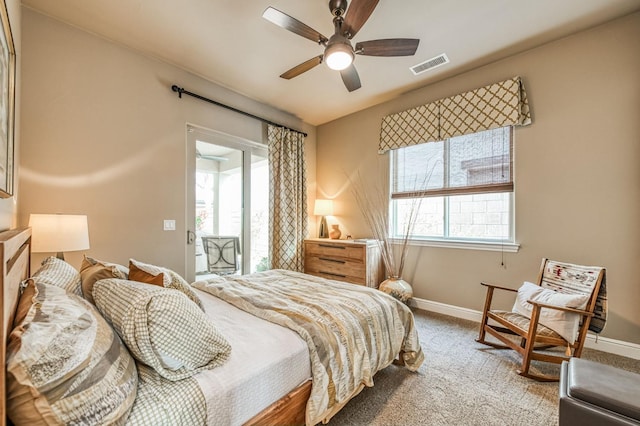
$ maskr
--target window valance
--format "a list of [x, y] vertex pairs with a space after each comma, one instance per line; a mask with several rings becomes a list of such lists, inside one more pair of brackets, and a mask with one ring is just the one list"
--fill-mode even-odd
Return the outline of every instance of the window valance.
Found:
[[466, 92], [384, 117], [382, 123], [378, 153], [383, 154], [389, 150], [423, 143], [443, 140], [452, 137], [513, 125], [525, 126], [531, 124], [531, 116], [525, 89], [520, 76]]

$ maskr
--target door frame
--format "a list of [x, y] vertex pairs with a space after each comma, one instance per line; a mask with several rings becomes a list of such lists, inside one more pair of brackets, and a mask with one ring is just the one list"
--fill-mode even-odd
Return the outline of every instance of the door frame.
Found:
[[242, 250], [241, 270], [243, 274], [250, 270], [251, 250], [250, 238], [251, 232], [251, 176], [252, 154], [257, 154], [267, 156], [267, 145], [240, 137], [193, 124], [187, 122], [186, 129], [186, 177], [185, 200], [185, 221], [187, 232], [185, 239], [185, 252], [186, 278], [188, 282], [193, 282], [195, 278], [195, 246], [194, 241], [189, 242], [189, 235], [195, 236], [195, 187], [196, 165], [196, 144], [197, 140], [242, 151], [243, 155], [242, 166], [243, 170], [242, 201], [241, 213], [242, 217], [242, 229], [240, 237]]

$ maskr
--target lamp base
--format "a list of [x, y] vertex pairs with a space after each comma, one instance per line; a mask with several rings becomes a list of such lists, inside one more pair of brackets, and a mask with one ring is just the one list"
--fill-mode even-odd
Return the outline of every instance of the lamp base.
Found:
[[64, 255], [64, 253], [62, 252], [57, 252], [56, 257], [57, 258], [64, 261], [65, 260]]
[[329, 232], [325, 216], [322, 216], [322, 218], [320, 224], [318, 235], [319, 238], [329, 238]]

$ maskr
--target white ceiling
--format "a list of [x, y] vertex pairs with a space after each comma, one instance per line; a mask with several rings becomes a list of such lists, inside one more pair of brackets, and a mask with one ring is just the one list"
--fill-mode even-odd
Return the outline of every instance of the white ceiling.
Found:
[[[327, 0], [66, 0], [22, 0], [24, 5], [77, 27], [130, 47], [190, 71], [202, 77], [264, 103], [293, 114], [313, 125], [318, 125], [387, 100], [405, 92], [624, 15], [640, 9], [639, 0], [381, 0], [368, 21], [354, 38], [354, 42], [383, 38], [419, 38], [421, 42], [415, 56], [390, 58], [357, 56], [355, 62], [363, 87], [350, 93], [345, 88], [338, 72], [328, 69], [324, 63], [290, 81], [279, 78], [280, 74], [298, 64], [322, 53], [322, 47], [275, 25], [262, 18], [263, 11], [270, 5], [303, 22], [328, 37], [333, 34], [333, 26]], [[452, 62], [416, 77], [408, 68], [442, 53], [446, 53]]]

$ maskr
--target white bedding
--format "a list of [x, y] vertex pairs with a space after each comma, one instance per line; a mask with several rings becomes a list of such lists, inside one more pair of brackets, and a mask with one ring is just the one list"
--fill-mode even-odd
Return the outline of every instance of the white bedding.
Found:
[[207, 418], [209, 424], [222, 425], [235, 425], [242, 424], [311, 377], [310, 359], [307, 344], [298, 334], [284, 327], [265, 321], [243, 311], [205, 292], [194, 289], [202, 301], [206, 314], [227, 339], [232, 348], [231, 355], [225, 364], [220, 367], [202, 372], [194, 376], [202, 391], [207, 403]]

